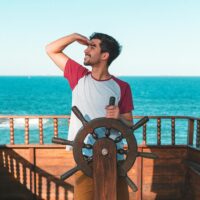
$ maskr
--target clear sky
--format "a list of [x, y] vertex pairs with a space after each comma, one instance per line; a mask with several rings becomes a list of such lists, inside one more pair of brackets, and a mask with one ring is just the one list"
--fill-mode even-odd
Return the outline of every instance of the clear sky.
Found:
[[[146, 76], [157, 75], [174, 76], [178, 75], [183, 76], [200, 76], [200, 0], [103, 0], [1, 0], [0, 2], [0, 75], [62, 75], [61, 71], [53, 64], [46, 54], [44, 49], [46, 44], [65, 35], [75, 32], [77, 32], [89, 37], [93, 32], [101, 32], [109, 34], [115, 37], [123, 47], [121, 55], [112, 64], [110, 68], [111, 73], [115, 75], [142, 75]], [[65, 52], [72, 58], [82, 64], [84, 47], [74, 42]]]

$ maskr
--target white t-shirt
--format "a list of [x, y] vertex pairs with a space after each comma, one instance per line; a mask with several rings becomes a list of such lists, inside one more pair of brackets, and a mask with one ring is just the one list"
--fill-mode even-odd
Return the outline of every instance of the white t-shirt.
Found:
[[[115, 96], [115, 105], [118, 105], [120, 110], [120, 114], [129, 112], [133, 110], [133, 105], [132, 96], [131, 92], [130, 87], [125, 81], [120, 80], [113, 76], [107, 80], [96, 80], [92, 75], [90, 71], [73, 60], [69, 59], [66, 64], [64, 72], [64, 76], [69, 82], [70, 86], [72, 90], [72, 106], [77, 106], [87, 121], [97, 118], [101, 117], [105, 117], [106, 113], [105, 107], [109, 104], [109, 100], [111, 96]], [[83, 126], [79, 119], [75, 116], [72, 111], [71, 116], [68, 136], [68, 140], [73, 141], [79, 129]]]

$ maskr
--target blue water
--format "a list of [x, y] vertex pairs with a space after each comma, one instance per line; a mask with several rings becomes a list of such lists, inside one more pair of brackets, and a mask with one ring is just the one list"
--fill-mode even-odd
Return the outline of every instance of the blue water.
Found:
[[[62, 77], [0, 77], [0, 115], [69, 115], [71, 108], [71, 91], [67, 81]], [[200, 84], [200, 77], [120, 77], [121, 79], [126, 81], [130, 84], [134, 99], [134, 105], [135, 109], [133, 113], [135, 115], [160, 115], [179, 115], [200, 117], [200, 92], [199, 88]], [[0, 144], [9, 143], [9, 126], [8, 121], [2, 120], [0, 118]], [[23, 119], [17, 119], [15, 122], [15, 143], [23, 143], [24, 125]], [[45, 143], [50, 143], [53, 132], [52, 120], [47, 119], [44, 123], [44, 139]], [[33, 119], [30, 123], [30, 143], [37, 143], [38, 137], [38, 121]], [[180, 138], [180, 143], [186, 141], [187, 123], [185, 122], [177, 122], [176, 127], [182, 126], [181, 127], [184, 133], [180, 133], [176, 138]], [[66, 138], [67, 133], [66, 120], [60, 120], [59, 123], [60, 127], [59, 134]], [[152, 136], [156, 131], [155, 126], [153, 120], [148, 126], [148, 131], [152, 130]], [[165, 126], [170, 126], [170, 122], [166, 120]], [[166, 137], [163, 141], [167, 143], [170, 139]], [[141, 140], [141, 134], [138, 132], [138, 140]], [[155, 142], [150, 136], [149, 141], [153, 143]], [[165, 135], [165, 131], [163, 128], [163, 138]]]

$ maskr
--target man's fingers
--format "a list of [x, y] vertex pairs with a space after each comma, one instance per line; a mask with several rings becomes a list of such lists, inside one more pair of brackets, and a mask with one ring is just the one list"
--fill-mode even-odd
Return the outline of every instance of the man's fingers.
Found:
[[107, 113], [106, 118], [113, 118], [118, 119], [118, 115], [116, 114], [108, 114]]
[[119, 117], [119, 107], [117, 106], [109, 105], [107, 106], [106, 107], [106, 117], [109, 118], [113, 118], [118, 119]]
[[109, 114], [113, 114], [117, 112], [114, 110], [108, 110], [107, 113]]
[[79, 39], [77, 40], [80, 44], [85, 45], [89, 45], [89, 41], [87, 39], [81, 38], [83, 39]]
[[108, 106], [110, 105], [106, 106], [107, 111], [108, 110], [112, 110], [116, 109], [117, 106]]
[[86, 37], [80, 34], [77, 34], [78, 38], [77, 36], [77, 42], [79, 42], [81, 44], [85, 45], [89, 45], [90, 44], [90, 40]]

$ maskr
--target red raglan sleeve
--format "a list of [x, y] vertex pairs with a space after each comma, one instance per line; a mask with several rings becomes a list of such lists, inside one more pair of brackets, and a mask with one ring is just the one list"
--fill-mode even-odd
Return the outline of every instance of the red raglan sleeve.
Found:
[[64, 76], [68, 81], [71, 88], [73, 90], [77, 84], [80, 78], [81, 78], [88, 73], [88, 69], [87, 69], [73, 60], [72, 59], [68, 59], [68, 60], [65, 66], [64, 72]]
[[119, 102], [120, 115], [121, 114], [122, 114], [130, 112], [134, 109], [132, 94], [130, 87], [127, 83], [123, 88], [123, 90], [121, 92], [121, 98]]

